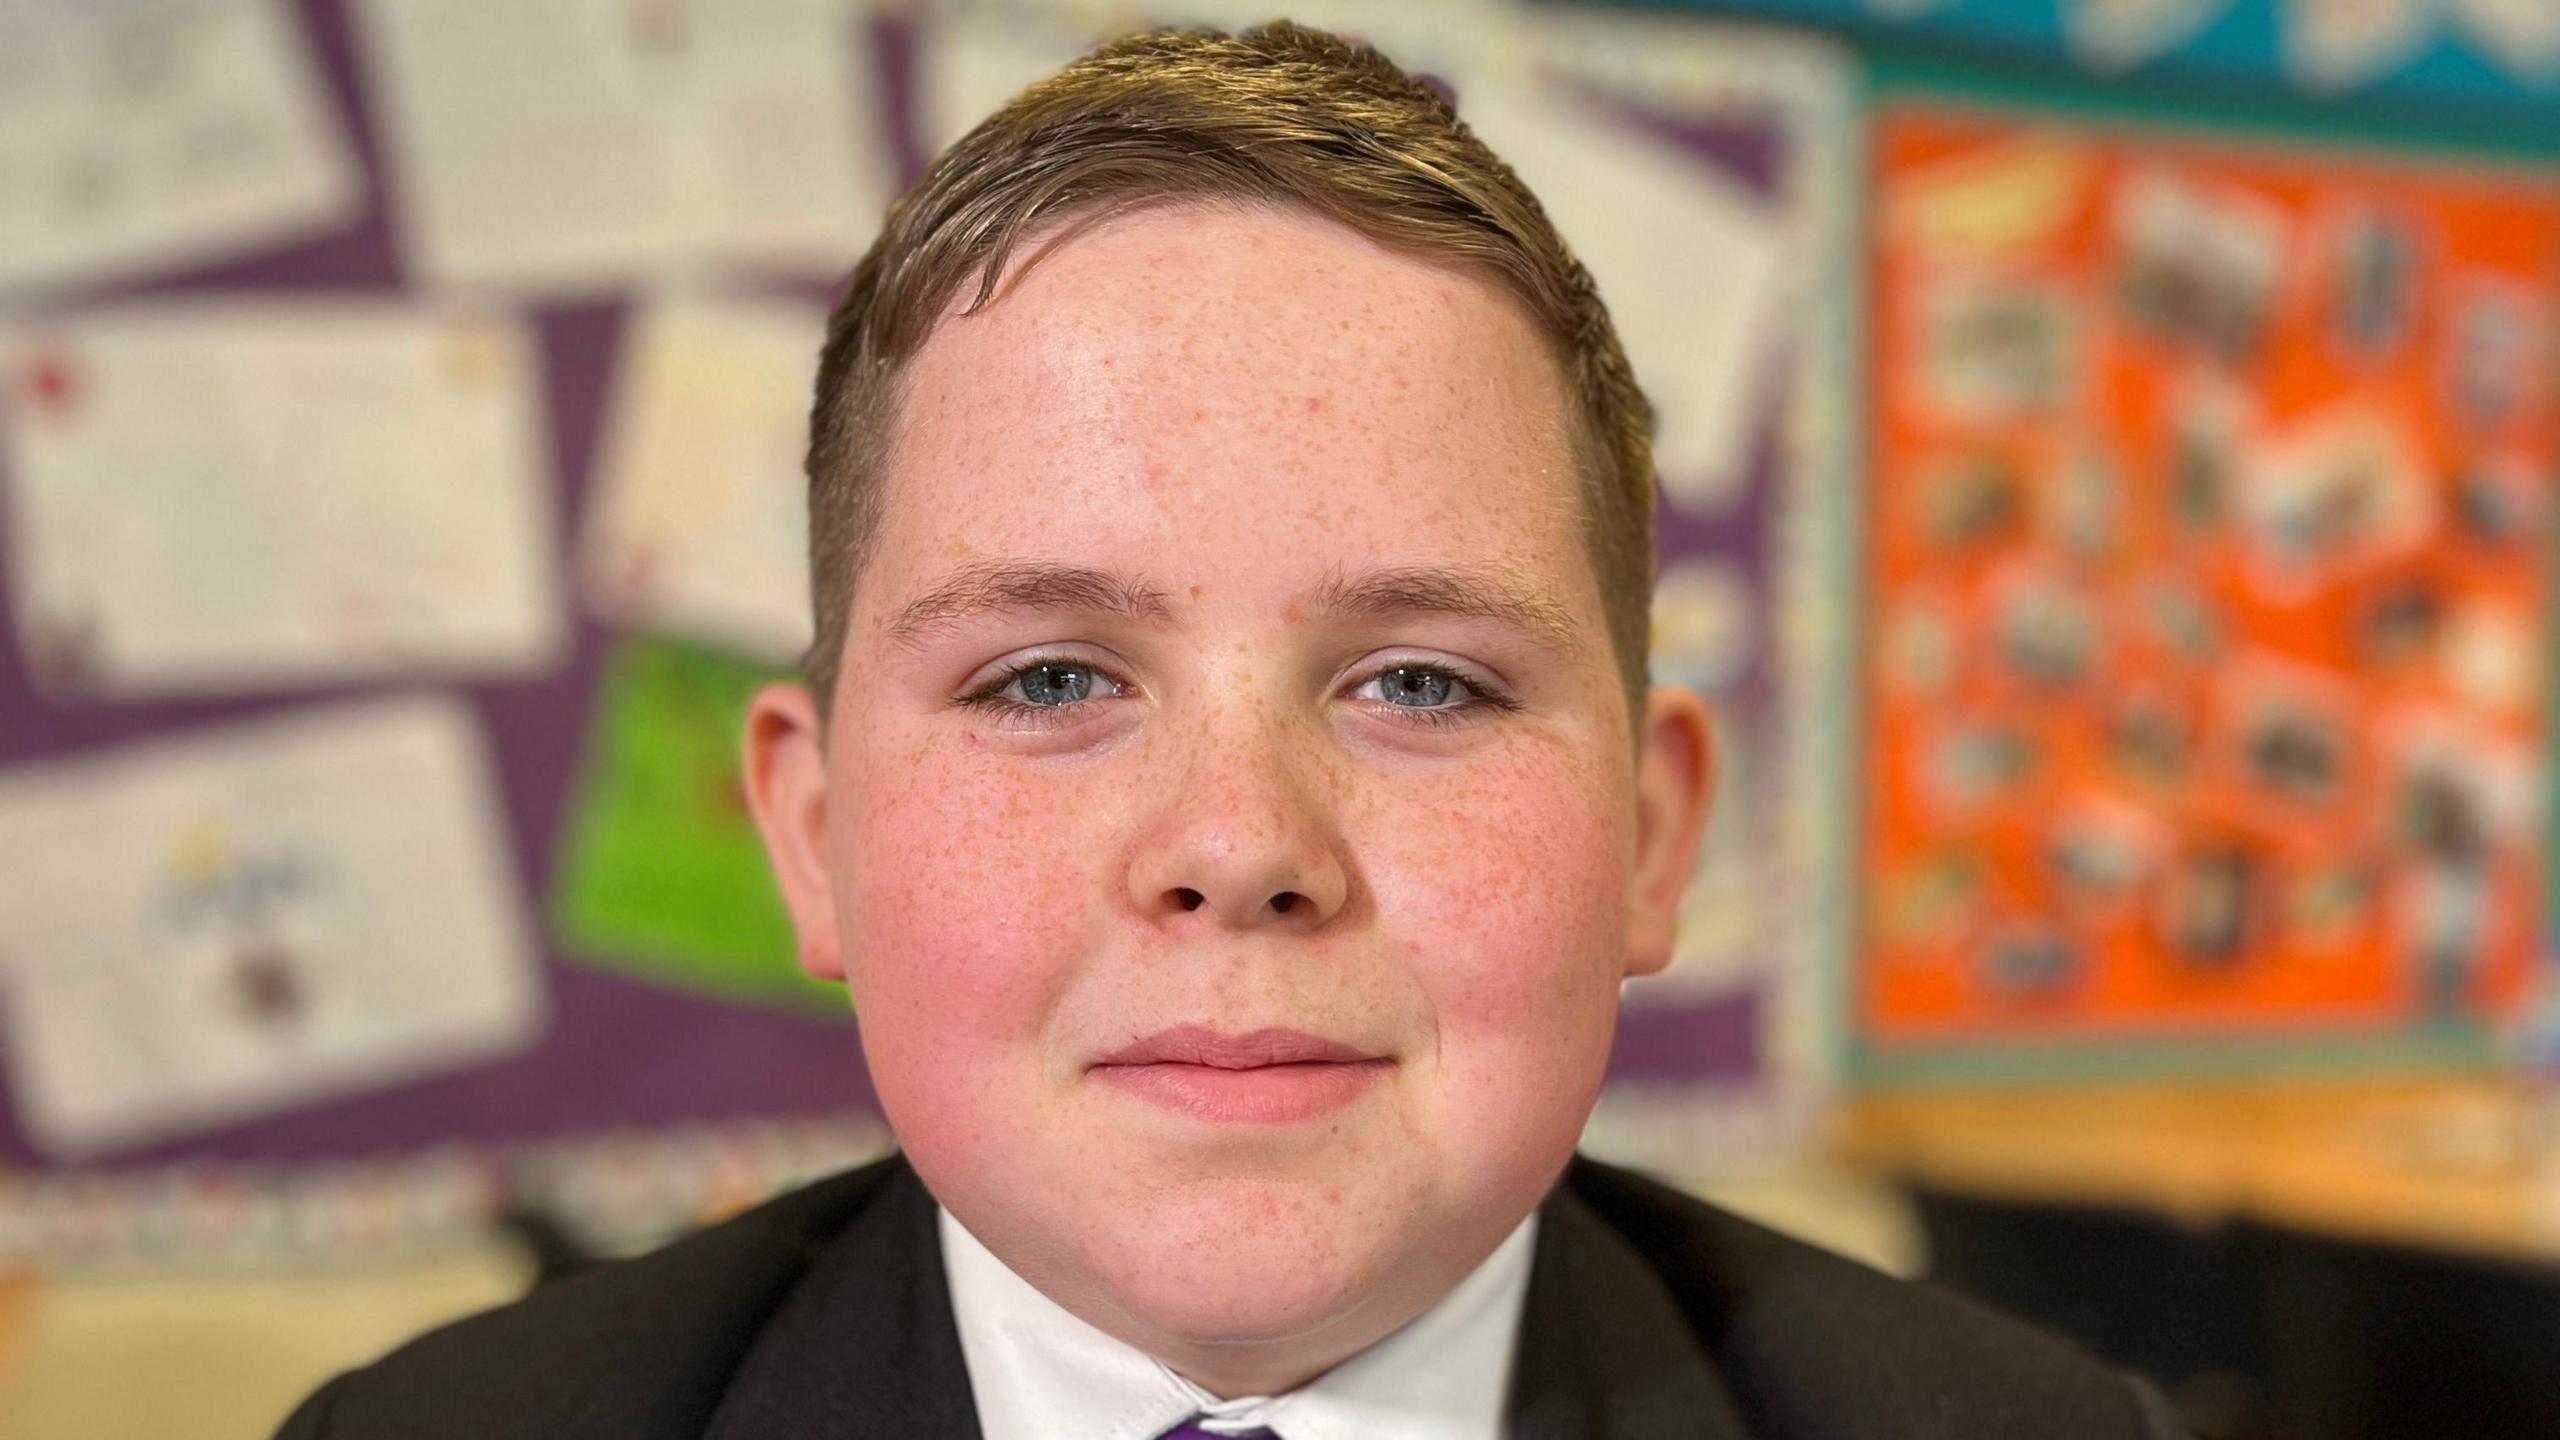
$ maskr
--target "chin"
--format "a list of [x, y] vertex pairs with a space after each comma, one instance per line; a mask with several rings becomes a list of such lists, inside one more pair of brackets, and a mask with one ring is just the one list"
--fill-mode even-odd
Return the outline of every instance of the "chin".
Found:
[[1274, 1341], [1321, 1331], [1342, 1321], [1393, 1279], [1397, 1259], [1420, 1238], [1408, 1233], [1414, 1211], [1382, 1219], [1343, 1202], [1332, 1186], [1309, 1193], [1289, 1189], [1209, 1186], [1131, 1219], [1140, 1222], [1092, 1237], [1082, 1259], [1109, 1303], [1125, 1312], [1131, 1322], [1168, 1337], [1201, 1343]]
[[1097, 1271], [1108, 1299], [1135, 1327], [1185, 1346], [1277, 1344], [1321, 1333], [1352, 1319], [1362, 1300], [1375, 1294], [1377, 1275], [1332, 1255], [1309, 1256], [1307, 1245], [1239, 1235], [1194, 1260], [1150, 1255], [1127, 1274], [1108, 1267]]

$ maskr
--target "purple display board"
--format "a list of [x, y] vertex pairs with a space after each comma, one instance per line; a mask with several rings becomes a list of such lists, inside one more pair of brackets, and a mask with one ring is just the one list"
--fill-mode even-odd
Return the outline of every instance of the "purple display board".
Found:
[[[580, 964], [546, 946], [547, 1028], [534, 1046], [504, 1061], [277, 1113], [104, 1157], [93, 1169], [117, 1174], [188, 1161], [282, 1165], [384, 1158], [450, 1145], [512, 1147], [587, 1135], [773, 1117], [813, 1117], [869, 1108], [873, 1101], [851, 1021], [715, 1000]], [[1661, 540], [1666, 561], [1713, 556], [1752, 591], [1750, 655], [1719, 700], [1727, 723], [1755, 731], [1754, 751], [1814, 743], [1784, 639], [1789, 490], [1809, 483], [1801, 441], [1803, 389], [1787, 378], [1808, 339], [1799, 334], [1771, 363], [1753, 415], [1748, 474], [1739, 493], [1709, 514], [1666, 509]], [[336, 232], [240, 260], [169, 274], [81, 299], [80, 308], [140, 297], [210, 294], [399, 296], [410, 288], [386, 209], [377, 137], [343, 0], [299, 0], [299, 10], [368, 183], [361, 216]], [[564, 662], [531, 680], [461, 686], [489, 734], [528, 914], [541, 915], [609, 634], [577, 615]], [[1768, 980], [1747, 980], [1718, 993], [1629, 1007], [1612, 1064], [1611, 1079], [1654, 1088], [1729, 1085], [1763, 1073], [1774, 1000]], [[39, 694], [15, 645], [0, 649], [0, 767], [36, 762], [307, 705], [329, 695], [308, 691], [213, 701], [77, 704]], [[629, 300], [627, 296], [531, 310], [544, 370], [556, 533], [575, 534]], [[1680, 118], [1675, 108], [1647, 101], [1629, 114], [1772, 207], [1802, 203], [1782, 187], [1793, 139], [1779, 110], [1728, 109], [1709, 123]], [[920, 47], [934, 42], [895, 22], [877, 22], [854, 34], [848, 56], [907, 177], [920, 171], [914, 97]], [[7, 1104], [0, 1102], [0, 1165], [45, 1170]], [[1756, 779], [1742, 775], [1727, 802], [1773, 817], [1790, 796], [1750, 794]]]

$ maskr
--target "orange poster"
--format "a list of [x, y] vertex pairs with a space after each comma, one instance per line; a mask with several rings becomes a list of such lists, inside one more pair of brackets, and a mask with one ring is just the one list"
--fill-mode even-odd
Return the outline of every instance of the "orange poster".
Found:
[[2338, 151], [2170, 132], [2085, 129], [2011, 114], [1908, 103], [1883, 110], [1877, 131], [1871, 336], [1876, 374], [1865, 545], [1867, 611], [1858, 1031], [1874, 1052], [1990, 1042], [2395, 1032], [2498, 1019], [2520, 1005], [2540, 945], [2547, 575], [2560, 431], [2554, 400], [2553, 302], [2560, 293], [2560, 190], [2520, 174], [2385, 151]]

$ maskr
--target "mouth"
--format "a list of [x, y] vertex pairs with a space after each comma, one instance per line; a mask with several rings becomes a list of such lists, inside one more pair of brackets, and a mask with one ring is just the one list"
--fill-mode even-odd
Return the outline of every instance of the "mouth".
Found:
[[1155, 1033], [1104, 1057], [1091, 1068], [1095, 1077], [1152, 1104], [1211, 1123], [1277, 1125], [1302, 1123], [1346, 1106], [1375, 1084], [1394, 1063], [1393, 1059], [1303, 1031], [1269, 1028], [1229, 1036], [1203, 1026], [1187, 1025]]

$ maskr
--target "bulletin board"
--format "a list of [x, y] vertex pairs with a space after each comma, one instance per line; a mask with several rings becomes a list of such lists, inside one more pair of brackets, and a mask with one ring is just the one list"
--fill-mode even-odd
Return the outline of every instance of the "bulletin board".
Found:
[[2530, 999], [2541, 949], [2546, 825], [2548, 526], [2560, 431], [2552, 400], [2552, 280], [2560, 274], [2560, 190], [2526, 168], [2417, 152], [2324, 146], [1902, 94], [1876, 117], [1871, 453], [1867, 501], [1862, 932], [1854, 1013], [1862, 1055], [1878, 1077], [2152, 1070], [2355, 1053], [2363, 1063], [2481, 1056]]
[[[670, 488], [669, 474], [797, 474], [797, 420], [743, 382], [805, 364], [833, 282], [869, 239], [866, 227], [830, 250], [822, 213], [707, 246], [690, 218], [633, 200], [605, 263], [553, 232], [492, 227], [488, 176], [531, 141], [418, 108], [468, 47], [385, 72], [382, 48], [435, 8], [394, 0], [298, 0], [272, 7], [307, 62], [322, 151], [270, 197], [269, 230], [197, 216], [192, 250], [135, 231], [91, 274], [69, 253], [0, 296], [10, 456], [61, 481], [52, 493], [14, 473], [0, 632], [0, 834], [67, 858], [150, 829], [179, 795], [218, 794], [294, 844], [261, 850], [215, 828], [172, 829], [116, 863], [153, 880], [84, 891], [115, 866], [59, 863], [54, 911], [25, 899], [0, 924], [0, 1013], [12, 1017], [0, 1082], [0, 1246], [42, 1259], [366, 1249], [434, 1238], [514, 1205], [547, 1209], [606, 1241], [665, 1232], [886, 1145], [842, 994], [801, 979], [734, 780], [739, 713], [800, 643], [798, 496]], [[1846, 843], [1818, 803], [1845, 735], [1841, 612], [1808, 599], [1839, 563], [1836, 505], [1857, 434], [1848, 408], [1856, 137], [1848, 68], [1826, 45], [1778, 35], [1580, 16], [1548, 20], [1576, 67], [1494, 65], [1438, 36], [1355, 26], [1533, 144], [1546, 115], [1626, 148], [1573, 203], [1645, 206], [1725, 227], [1715, 245], [1594, 256], [1622, 290], [1749, 260], [1770, 280], [1755, 325], [1711, 352], [1673, 351], [1656, 395], [1680, 425], [1666, 477], [1663, 675], [1716, 698], [1740, 768], [1670, 980], [1630, 999], [1593, 1143], [1609, 1153], [1693, 1170], [1800, 1134], [1830, 1073], [1820, 930], [1799, 923]], [[27, 612], [135, 559], [69, 566], [59, 537], [114, 530], [69, 492], [137, 452], [80, 434], [132, 371], [262, 375], [240, 393], [284, 430], [303, 425], [337, 385], [409, 397], [533, 477], [509, 533], [535, 537], [480, 610], [445, 603], [483, 582], [418, 536], [340, 565], [323, 622], [270, 635], [209, 678], [175, 639], [308, 598], [246, 585], [163, 596], [111, 642]], [[867, 215], [937, 142], [936, 114], [978, 106], [1137, 15], [1053, 4], [844, 19], [817, 60], [843, 77], [842, 110], [812, 109]], [[724, 7], [562, 1], [486, 8], [546, 44], [588, 45], [605, 21], [641, 79], [711, 45], [774, 46], [805, 0]], [[306, 960], [360, 949], [378, 1025], [278, 1059], [272, 1041], [337, 992]], [[450, 931], [487, 936], [488, 976], [446, 970], [413, 940]], [[728, 112], [716, 72], [688, 86], [669, 133]], [[448, 872], [398, 873], [433, 823]], [[400, 603], [393, 577], [437, 601], [434, 626]], [[274, 351], [254, 367], [227, 363], [248, 334]], [[121, 1054], [131, 1084], [85, 1084]], [[182, 546], [148, 573], [192, 575]], [[772, 73], [747, 49], [730, 72]]]
[[[512, 295], [422, 278], [423, 257], [405, 250], [355, 14], [340, 0], [277, 6], [309, 58], [328, 121], [353, 170], [346, 203], [281, 242], [195, 263], [151, 264], [93, 283], [9, 297], [12, 329], [84, 339], [87, 320], [191, 303], [453, 306], [522, 332], [545, 538], [550, 639], [508, 656], [486, 677], [425, 664], [412, 676], [381, 667], [343, 682], [287, 675], [266, 686], [183, 694], [93, 695], [48, 676], [16, 613], [27, 585], [0, 586], [0, 763], [14, 777], [74, 759], [122, 757], [138, 746], [247, 733], [298, 718], [414, 703], [448, 706], [468, 723], [494, 820], [489, 852], [503, 868], [507, 921], [527, 950], [533, 987], [502, 1025], [377, 1084], [335, 1076], [324, 1099], [261, 1094], [250, 1112], [213, 1123], [176, 1111], [155, 1137], [64, 1149], [29, 1134], [23, 1065], [0, 1081], [0, 1201], [12, 1250], [51, 1262], [142, 1253], [357, 1249], [428, 1239], [512, 1205], [540, 1204], [605, 1234], [666, 1229], [885, 1144], [843, 1002], [732, 1003], [701, 987], [636, 980], [615, 955], [564, 943], [550, 916], [582, 790], [618, 783], [590, 763], [614, 718], [598, 702], [637, 650], [712, 657], [703, 647], [617, 633], [579, 601], [572, 558], [638, 299], [636, 284]], [[896, 92], [877, 77], [901, 53], [899, 33], [846, 23], [835, 56], [869, 114], [847, 140], [878, 144], [893, 136]], [[749, 274], [742, 283], [821, 322], [825, 285], [807, 268]], [[29, 401], [63, 380], [20, 369], [7, 424], [30, 425]], [[744, 926], [768, 941], [778, 906], [768, 884], [741, 907]], [[768, 948], [755, 967], [769, 988], [788, 988], [789, 951]], [[700, 722], [733, 735], [738, 692], [723, 692], [732, 713]], [[350, 788], [391, 783], [379, 773], [346, 777]], [[25, 1011], [23, 985], [4, 998]]]

